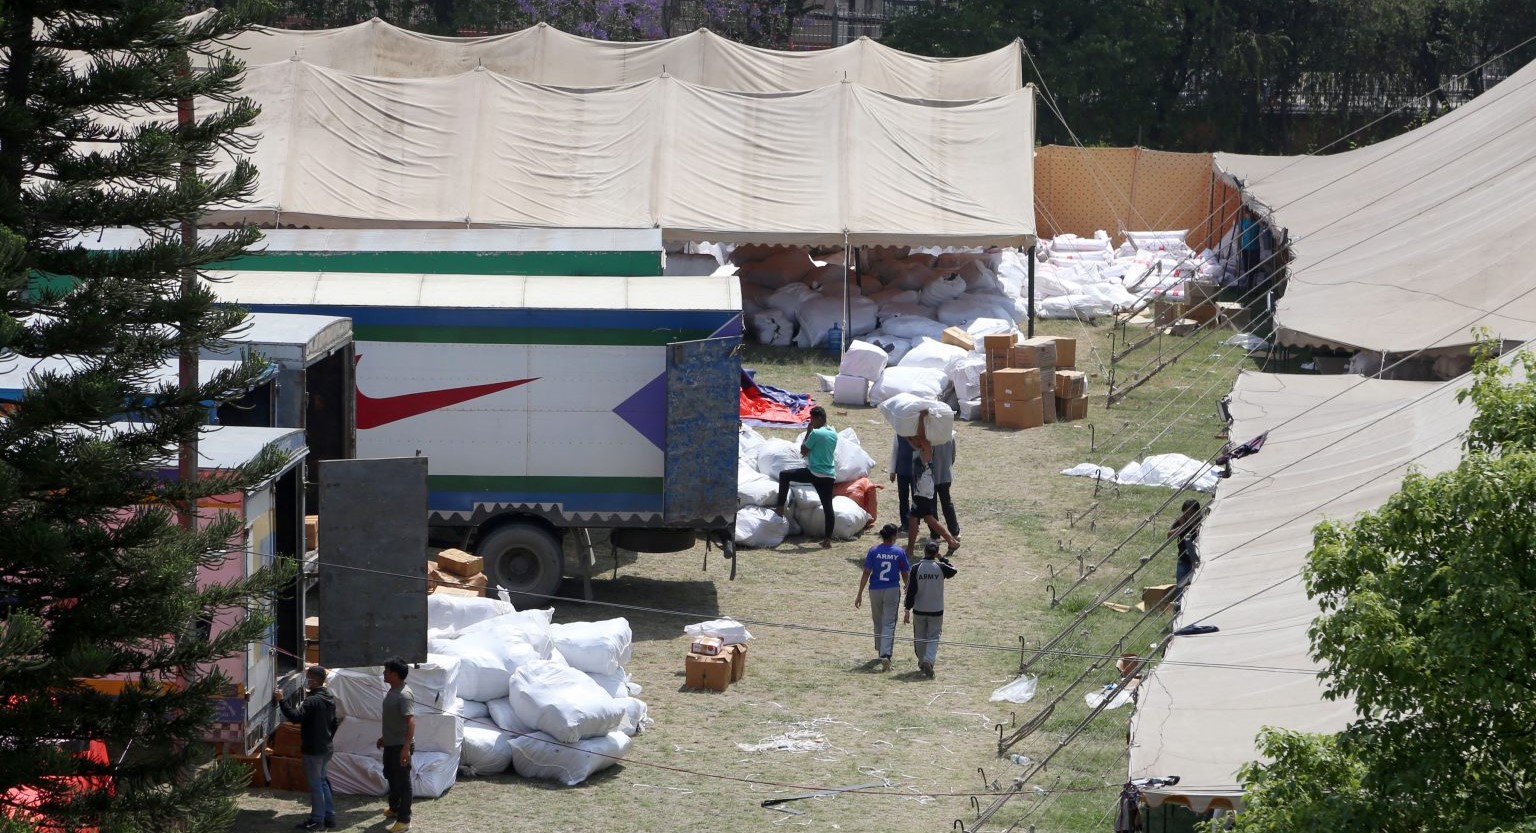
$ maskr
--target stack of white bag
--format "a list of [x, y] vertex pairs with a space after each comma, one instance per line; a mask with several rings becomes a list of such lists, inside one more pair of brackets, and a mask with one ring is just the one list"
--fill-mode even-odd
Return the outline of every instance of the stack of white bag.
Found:
[[838, 375], [833, 379], [833, 404], [862, 406], [868, 404], [870, 387], [879, 381], [889, 360], [889, 354], [881, 347], [864, 341], [854, 340], [848, 346], [841, 359]]
[[[804, 534], [816, 538], [824, 537], [825, 521], [819, 496], [809, 484], [796, 484], [787, 494], [785, 515], [779, 515], [771, 509], [777, 502], [779, 472], [805, 466], [799, 452], [800, 440], [766, 439], [749, 427], [743, 426], [739, 436], [738, 481], [738, 505], [734, 540], [739, 547], [770, 548], [780, 545], [790, 535]], [[854, 428], [840, 430], [834, 457], [836, 483], [844, 483], [867, 477], [876, 461], [863, 449]], [[858, 503], [847, 497], [838, 496], [833, 499], [834, 527], [831, 537], [847, 540], [855, 539], [869, 524], [870, 516]]]
[[[632, 633], [626, 619], [552, 624], [553, 610], [516, 611], [509, 603], [491, 599], [433, 595], [429, 597], [429, 662], [412, 668], [407, 681], [417, 699], [417, 728], [412, 780], [418, 796], [439, 796], [453, 784], [455, 775], [493, 775], [511, 768], [524, 777], [554, 779], [573, 786], [621, 759], [648, 720], [646, 703], [636, 698], [642, 689], [629, 681], [625, 667], [631, 660]], [[330, 683], [344, 719], [337, 735], [331, 777], [338, 792], [378, 795], [385, 794], [381, 754], [376, 748], [385, 691], [378, 668], [333, 670]]]

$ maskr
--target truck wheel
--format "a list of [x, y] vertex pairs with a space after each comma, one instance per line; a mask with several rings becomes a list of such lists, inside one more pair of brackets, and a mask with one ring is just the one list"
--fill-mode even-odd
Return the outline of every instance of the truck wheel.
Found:
[[477, 552], [484, 560], [484, 568], [490, 587], [509, 590], [512, 603], [520, 610], [543, 601], [556, 592], [562, 579], [564, 563], [563, 551], [558, 540], [543, 528], [531, 524], [515, 523], [495, 529], [478, 543]]

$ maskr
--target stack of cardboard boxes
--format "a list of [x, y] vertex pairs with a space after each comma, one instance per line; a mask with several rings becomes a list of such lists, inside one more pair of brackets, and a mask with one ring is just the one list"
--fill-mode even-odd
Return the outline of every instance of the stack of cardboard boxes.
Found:
[[1018, 341], [1017, 334], [987, 335], [982, 339], [987, 368], [982, 381], [981, 420], [1006, 428], [1023, 429], [1066, 420], [1086, 418], [1086, 376], [1075, 371], [1075, 339], [1061, 337], [1043, 336]]
[[747, 649], [747, 644], [723, 645], [719, 637], [705, 637], [694, 638], [685, 661], [685, 686], [689, 688], [724, 692], [730, 683], [738, 681], [745, 676]]
[[1217, 285], [1187, 279], [1165, 298], [1156, 299], [1153, 304], [1153, 325], [1160, 328], [1170, 328], [1174, 335], [1186, 335], [1215, 321], [1222, 311], [1215, 297], [1221, 288]]
[[269, 778], [265, 786], [271, 789], [301, 792], [307, 792], [309, 788], [302, 761], [300, 726], [285, 720], [278, 727], [270, 739], [265, 754], [265, 771]]
[[448, 595], [483, 596], [488, 585], [488, 579], [483, 571], [484, 563], [483, 558], [457, 549], [444, 549], [433, 559], [428, 561], [428, 592]]

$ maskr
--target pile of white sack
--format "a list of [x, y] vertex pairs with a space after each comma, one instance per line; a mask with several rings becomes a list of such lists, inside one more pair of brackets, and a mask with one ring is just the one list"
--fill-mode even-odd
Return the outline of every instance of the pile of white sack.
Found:
[[[717, 275], [736, 275], [740, 281], [746, 330], [759, 343], [778, 346], [821, 347], [834, 325], [843, 325], [845, 289], [850, 307], [846, 338], [856, 338], [885, 350], [893, 367], [922, 337], [937, 340], [945, 326], [971, 327], [986, 318], [1011, 328], [1027, 318], [1027, 253], [1016, 249], [959, 249], [887, 247], [868, 249], [868, 265], [853, 283], [840, 251], [814, 258], [805, 248], [690, 243], [691, 253], [668, 254], [667, 274], [700, 274], [714, 258]], [[1187, 230], [1126, 232], [1127, 241], [1116, 249], [1107, 232], [1100, 230], [1092, 238], [1066, 234], [1040, 241], [1037, 247], [1035, 299], [1039, 318], [1092, 318], [1133, 311], [1176, 289], [1184, 279], [1197, 277], [1213, 282], [1229, 277], [1237, 258], [1225, 260], [1209, 249], [1196, 255], [1185, 243]], [[844, 395], [855, 396], [853, 382], [847, 382]], [[1224, 245], [1220, 251], [1231, 253], [1236, 248]]]
[[[741, 547], [768, 548], [777, 546], [790, 536], [825, 537], [825, 519], [820, 500], [814, 488], [808, 483], [795, 483], [788, 492], [784, 516], [773, 512], [777, 499], [779, 472], [804, 467], [799, 438], [794, 441], [766, 438], [750, 427], [742, 425], [739, 435], [738, 480], [738, 507], [735, 530], [735, 543]], [[839, 432], [835, 451], [836, 483], [847, 484], [866, 479], [876, 463], [862, 447], [854, 428], [848, 427]], [[830, 537], [845, 540], [855, 539], [870, 524], [871, 514], [852, 497], [839, 495], [833, 499], [834, 527]]]
[[[641, 688], [629, 680], [625, 667], [631, 659], [632, 632], [626, 619], [552, 624], [553, 609], [518, 611], [508, 602], [493, 599], [432, 594], [428, 596], [428, 662], [413, 666], [407, 680], [417, 700], [413, 787], [417, 796], [438, 797], [461, 776], [493, 775], [512, 769], [522, 776], [576, 785], [627, 755], [632, 739], [649, 721], [646, 704], [637, 698]], [[382, 700], [386, 690], [379, 667], [333, 669], [328, 680], [342, 720], [335, 738], [330, 777], [337, 793], [383, 796], [387, 791], [380, 750], [374, 744], [381, 734]]]
[[1204, 492], [1214, 492], [1221, 478], [1214, 465], [1176, 453], [1149, 456], [1141, 461], [1132, 461], [1117, 471], [1112, 467], [1089, 463], [1082, 463], [1060, 472], [1065, 475], [1091, 478], [1123, 485], [1147, 485], [1179, 489], [1186, 488]]

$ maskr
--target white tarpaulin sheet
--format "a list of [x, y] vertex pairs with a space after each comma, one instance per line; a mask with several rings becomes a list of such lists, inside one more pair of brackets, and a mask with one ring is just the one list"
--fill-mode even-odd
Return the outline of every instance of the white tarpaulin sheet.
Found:
[[401, 78], [425, 78], [457, 75], [483, 66], [486, 70], [533, 83], [572, 87], [603, 87], [648, 80], [666, 74], [686, 82], [719, 89], [752, 92], [804, 90], [848, 81], [895, 95], [928, 99], [973, 99], [1006, 94], [1023, 88], [1022, 55], [1017, 42], [987, 54], [958, 58], [931, 58], [904, 53], [865, 38], [831, 49], [799, 52], [775, 51], [736, 43], [703, 29], [676, 38], [644, 42], [616, 42], [587, 39], [541, 24], [521, 31], [487, 37], [451, 38], [410, 32], [376, 19], [351, 27], [310, 31], [259, 28], [231, 40], [240, 58], [251, 66], [296, 59], [354, 74]]
[[439, 226], [659, 228], [671, 239], [812, 244], [872, 244], [1029, 245], [1033, 239], [1032, 159], [1034, 113], [1032, 89], [966, 102], [916, 101], [848, 82], [794, 93], [724, 93], [667, 76], [619, 87], [575, 90], [538, 85], [483, 71], [432, 79], [394, 79], [350, 75], [296, 60], [250, 69], [242, 91], [262, 106], [253, 159], [262, 176], [248, 204], [212, 212], [208, 222], [246, 221], [322, 227]]
[[1275, 313], [1282, 343], [1348, 346], [1391, 353], [1469, 345], [1473, 325], [1485, 326], [1507, 341], [1524, 341], [1536, 337], [1536, 283], [1530, 260], [1536, 245], [1536, 103], [1536, 64], [1531, 64], [1453, 112], [1406, 134], [1357, 150], [1319, 157], [1269, 157], [1216, 154], [1216, 169], [1241, 184], [1249, 203], [1274, 213], [1273, 225], [1288, 231], [1293, 258], [1287, 288]]
[[1173, 799], [1201, 811], [1212, 805], [1229, 808], [1241, 803], [1237, 769], [1257, 757], [1256, 736], [1266, 726], [1321, 733], [1339, 732], [1354, 717], [1351, 701], [1325, 701], [1306, 632], [1319, 611], [1298, 577], [1312, 546], [1312, 528], [1323, 519], [1347, 520], [1380, 507], [1397, 489], [1410, 465], [1432, 475], [1455, 467], [1461, 456], [1460, 434], [1467, 428], [1473, 409], [1454, 400], [1465, 379], [1436, 383], [1365, 380], [1357, 376], [1316, 376], [1243, 373], [1232, 395], [1233, 437], [1249, 437], [1271, 430], [1262, 452], [1233, 462], [1234, 476], [1219, 487], [1200, 538], [1202, 562], [1185, 596], [1177, 627], [1198, 622], [1219, 627], [1218, 633], [1174, 638], [1160, 664], [1142, 687], [1132, 726], [1130, 774], [1133, 778], [1179, 776], [1179, 784], [1147, 792], [1151, 804]]

